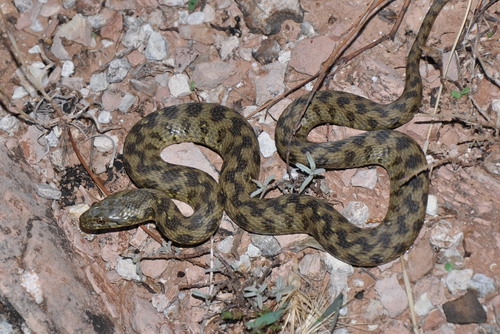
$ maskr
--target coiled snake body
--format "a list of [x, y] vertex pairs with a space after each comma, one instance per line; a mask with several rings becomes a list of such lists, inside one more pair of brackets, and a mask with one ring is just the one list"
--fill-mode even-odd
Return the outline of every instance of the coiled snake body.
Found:
[[[279, 153], [283, 159], [289, 150], [289, 162], [307, 164], [306, 153], [310, 153], [319, 167], [330, 168], [351, 168], [377, 164], [385, 168], [390, 176], [390, 198], [387, 214], [382, 223], [374, 228], [363, 229], [355, 226], [323, 200], [300, 194], [290, 194], [270, 199], [261, 199], [249, 197], [256, 187], [252, 180], [259, 177], [260, 159], [258, 144], [253, 129], [239, 113], [220, 105], [195, 103], [173, 106], [153, 112], [133, 126], [124, 143], [125, 169], [139, 189], [119, 192], [92, 206], [80, 219], [82, 229], [88, 231], [118, 228], [155, 220], [158, 228], [168, 239], [183, 245], [201, 244], [217, 230], [224, 209], [236, 224], [251, 232], [265, 234], [309, 233], [331, 254], [339, 259], [357, 266], [374, 266], [393, 260], [412, 245], [422, 226], [425, 214], [429, 183], [425, 156], [416, 142], [405, 134], [390, 130], [408, 122], [418, 110], [422, 100], [422, 87], [419, 69], [421, 46], [425, 44], [435, 18], [447, 0], [437, 0], [432, 5], [424, 20], [408, 56], [404, 91], [396, 101], [387, 105], [380, 105], [364, 98], [343, 92], [321, 91], [316, 94], [301, 121], [300, 112], [307, 99], [307, 95], [297, 99], [283, 112], [276, 126], [275, 137]], [[168, 145], [188, 141], [204, 145], [218, 152], [224, 160], [218, 184], [209, 176], [200, 170], [166, 163], [160, 157], [161, 150]], [[310, 143], [306, 137], [311, 128], [324, 123], [343, 125], [368, 131], [362, 134], [336, 142]], [[169, 198], [174, 198], [190, 204], [195, 213], [186, 219]], [[293, 136], [298, 120], [302, 126]]]

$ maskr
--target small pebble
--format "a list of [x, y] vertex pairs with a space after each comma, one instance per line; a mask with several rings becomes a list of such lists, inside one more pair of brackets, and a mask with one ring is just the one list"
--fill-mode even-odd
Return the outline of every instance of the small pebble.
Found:
[[168, 42], [159, 32], [153, 31], [149, 37], [148, 40], [145, 51], [144, 52], [144, 56], [149, 60], [157, 60], [157, 61], [166, 59], [168, 56]]
[[205, 23], [205, 18], [206, 14], [203, 12], [195, 12], [188, 15], [186, 22], [190, 25], [195, 25], [202, 24], [204, 21]]
[[28, 95], [28, 92], [21, 86], [17, 86], [19, 87], [16, 87], [12, 96], [12, 98], [13, 100], [22, 98]]
[[426, 213], [433, 216], [437, 216], [438, 208], [438, 204], [437, 197], [434, 195], [428, 195], [428, 200], [426, 209]]
[[168, 84], [168, 86], [171, 94], [175, 97], [180, 97], [187, 96], [192, 93], [191, 92], [188, 75], [184, 74], [175, 74], [169, 79]]
[[107, 89], [109, 84], [107, 79], [107, 75], [104, 71], [99, 73], [95, 73], [91, 76], [90, 81], [89, 87], [92, 91], [97, 92], [103, 91]]
[[107, 71], [107, 78], [108, 82], [113, 83], [120, 82], [127, 76], [128, 72], [130, 69], [130, 64], [126, 58], [118, 58], [120, 59], [115, 59], [110, 62]]
[[61, 74], [62, 77], [67, 77], [71, 76], [74, 72], [75, 67], [73, 62], [69, 60], [67, 60], [63, 62]]
[[118, 107], [119, 111], [120, 111], [123, 113], [125, 113], [129, 111], [130, 107], [137, 101], [137, 97], [129, 93], [126, 93], [122, 98]]
[[141, 277], [137, 274], [136, 270], [136, 266], [133, 262], [132, 259], [126, 258], [120, 258], [117, 262], [115, 269], [115, 270], [119, 276], [120, 276], [126, 280], [130, 280], [141, 281]]
[[479, 297], [483, 298], [487, 296], [489, 294], [495, 292], [496, 288], [494, 279], [491, 278], [483, 274], [477, 273], [472, 277], [472, 279], [469, 284], [469, 287], [475, 290], [479, 293]]
[[94, 139], [94, 147], [100, 152], [108, 152], [113, 150], [114, 146], [112, 141], [114, 141], [115, 145], [118, 143], [118, 137], [113, 135], [109, 136], [99, 136]]
[[37, 192], [39, 196], [48, 199], [57, 200], [61, 198], [62, 194], [59, 190], [55, 188], [50, 185], [42, 183], [43, 184], [37, 184], [36, 186]]
[[98, 122], [102, 124], [109, 124], [112, 120], [112, 115], [110, 111], [104, 110], [100, 112], [97, 118]]
[[446, 286], [452, 295], [456, 295], [459, 294], [467, 289], [472, 278], [473, 273], [473, 269], [466, 269], [462, 270], [455, 270], [451, 271], [445, 279]]
[[279, 254], [282, 250], [280, 245], [277, 240], [273, 236], [253, 234], [251, 237], [252, 243], [262, 252], [262, 256], [269, 257], [275, 256]]
[[0, 130], [2, 130], [6, 132], [11, 136], [15, 134], [15, 133], [19, 128], [20, 123], [19, 121], [15, 116], [11, 115], [5, 115], [0, 121]]
[[233, 236], [228, 236], [217, 244], [217, 248], [221, 253], [225, 253], [226, 254], [231, 252], [233, 246], [234, 238]]
[[270, 157], [277, 151], [276, 147], [275, 142], [270, 136], [267, 132], [263, 132], [258, 136], [258, 140], [261, 154], [266, 158]]

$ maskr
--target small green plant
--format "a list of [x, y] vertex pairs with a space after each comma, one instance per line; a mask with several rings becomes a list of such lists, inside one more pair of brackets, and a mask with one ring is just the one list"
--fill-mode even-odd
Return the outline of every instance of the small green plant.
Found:
[[450, 262], [446, 262], [444, 266], [445, 270], [448, 272], [454, 271], [455, 267], [454, 263]]
[[254, 283], [253, 285], [248, 287], [244, 288], [245, 293], [242, 295], [246, 298], [253, 298], [255, 299], [255, 303], [260, 310], [262, 310], [264, 306], [263, 304], [268, 298], [264, 293], [267, 288], [267, 284], [263, 284], [257, 287], [258, 286]]
[[250, 197], [254, 197], [260, 194], [259, 198], [262, 199], [267, 192], [267, 191], [271, 189], [273, 187], [269, 184], [275, 179], [275, 175], [270, 175], [272, 176], [267, 177], [263, 183], [262, 183], [257, 180], [251, 180], [258, 185], [258, 189], [251, 193]]
[[278, 330], [282, 327], [278, 324], [274, 324], [280, 320], [285, 310], [283, 307], [275, 311], [264, 310], [257, 318], [250, 321], [246, 323], [247, 328], [253, 333], [259, 333], [263, 329], [269, 326], [272, 326], [268, 329], [274, 330]]
[[198, 1], [199, 0], [189, 0], [188, 3], [188, 9], [189, 11], [193, 11], [196, 7], [196, 5]]
[[452, 97], [457, 98], [455, 99], [461, 98], [461, 97], [470, 93], [470, 88], [468, 87], [466, 87], [461, 90], [462, 91], [458, 91], [452, 90], [451, 93]]
[[300, 163], [295, 164], [300, 170], [308, 175], [302, 184], [299, 190], [299, 193], [302, 193], [305, 189], [310, 183], [313, 179], [316, 176], [326, 171], [325, 169], [321, 168], [316, 169], [316, 164], [310, 153], [311, 152], [306, 152], [306, 157], [309, 163], [310, 168]]
[[196, 87], [195, 81], [191, 80], [193, 81], [190, 81], [189, 86], [190, 91], [193, 91], [191, 92], [195, 91]]

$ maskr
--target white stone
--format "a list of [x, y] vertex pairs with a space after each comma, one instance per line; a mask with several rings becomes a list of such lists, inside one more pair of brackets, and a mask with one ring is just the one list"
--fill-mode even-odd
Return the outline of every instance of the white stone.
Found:
[[260, 257], [262, 254], [261, 250], [251, 243], [248, 245], [247, 252], [246, 250], [245, 254], [252, 258]]
[[188, 15], [186, 22], [190, 25], [197, 25], [202, 23], [205, 22], [206, 14], [203, 12], [194, 12]]
[[473, 273], [473, 269], [466, 269], [462, 270], [455, 270], [451, 271], [445, 279], [446, 286], [452, 295], [456, 295], [459, 294], [467, 289], [472, 278]]
[[100, 152], [105, 152], [112, 151], [115, 146], [117, 145], [118, 141], [118, 137], [113, 135], [109, 136], [99, 136], [94, 139], [94, 147]]
[[282, 63], [288, 63], [290, 61], [291, 55], [291, 51], [287, 50], [288, 51], [284, 51], [280, 52], [280, 53], [278, 57], [278, 61]]
[[453, 233], [451, 229], [451, 223], [445, 220], [441, 220], [432, 229], [430, 239], [429, 239], [432, 246], [437, 249], [455, 247], [459, 246], [463, 238], [463, 233], [459, 232]]
[[52, 130], [46, 136], [47, 144], [51, 147], [58, 147], [59, 145], [59, 139], [62, 133], [62, 131], [60, 127], [58, 126], [56, 126], [52, 128]]
[[258, 248], [259, 248], [262, 253], [262, 255], [266, 257], [270, 257], [278, 255], [282, 250], [281, 246], [275, 237], [270, 235], [264, 235], [252, 234], [251, 239], [252, 243]]
[[100, 112], [97, 118], [98, 122], [102, 124], [107, 124], [111, 122], [112, 120], [112, 115], [110, 111], [104, 110]]
[[152, 306], [158, 311], [156, 312], [163, 312], [165, 308], [169, 307], [170, 301], [164, 293], [159, 293], [154, 295], [153, 296], [151, 299]]
[[352, 185], [369, 189], [374, 189], [378, 179], [377, 171], [374, 167], [373, 169], [366, 169], [358, 170], [354, 176], [352, 177], [351, 182]]
[[469, 284], [469, 287], [479, 292], [479, 297], [483, 298], [487, 296], [489, 294], [495, 292], [496, 288], [494, 279], [491, 278], [483, 274], [477, 273], [472, 278], [472, 279]]
[[370, 214], [369, 207], [365, 203], [357, 201], [352, 201], [347, 204], [347, 206], [343, 209], [342, 213], [349, 221], [359, 227], [364, 227], [368, 219]]
[[50, 185], [46, 184], [42, 183], [44, 184], [37, 184], [36, 187], [38, 195], [44, 198], [56, 200], [60, 199], [62, 195], [62, 192]]
[[153, 31], [149, 37], [144, 54], [148, 60], [165, 60], [168, 56], [168, 42], [159, 32]]
[[130, 65], [129, 61], [125, 58], [121, 58], [117, 59], [114, 59], [110, 62], [106, 73], [108, 82], [113, 83], [120, 82], [126, 77], [131, 66]]
[[492, 109], [496, 114], [500, 113], [500, 99], [493, 99], [491, 103]]
[[126, 280], [130, 280], [141, 281], [141, 277], [137, 274], [136, 270], [136, 266], [133, 262], [132, 259], [126, 258], [120, 258], [117, 262], [115, 269], [115, 270], [119, 276], [120, 276]]
[[171, 94], [175, 97], [181, 97], [186, 96], [191, 94], [191, 91], [189, 81], [189, 77], [185, 74], [175, 74], [169, 79], [168, 84], [168, 86]]
[[[40, 283], [38, 273], [30, 271], [24, 271], [20, 277], [20, 284], [28, 293], [34, 299], [35, 303], [40, 304], [43, 302], [43, 291]], [[2, 322], [6, 322], [3, 319]]]
[[270, 157], [277, 151], [276, 147], [275, 142], [270, 136], [267, 132], [263, 132], [258, 136], [258, 140], [261, 154], [266, 158]]
[[434, 309], [434, 306], [431, 301], [427, 294], [428, 293], [423, 293], [417, 300], [414, 305], [415, 311], [421, 318], [431, 312], [430, 311]]
[[126, 93], [122, 98], [118, 107], [119, 111], [120, 111], [123, 113], [124, 113], [128, 112], [131, 106], [136, 102], [138, 98], [135, 96], [129, 93]]
[[212, 21], [215, 17], [215, 11], [213, 7], [211, 5], [207, 4], [207, 6], [206, 4], [203, 10], [204, 15], [205, 14], [204, 22], [208, 22]]
[[428, 200], [426, 209], [426, 213], [433, 216], [437, 216], [438, 207], [438, 203], [437, 198], [435, 195], [428, 195]]
[[67, 60], [63, 62], [61, 74], [62, 77], [67, 77], [71, 76], [74, 72], [75, 67], [73, 62], [69, 60]]
[[395, 317], [402, 313], [408, 306], [408, 301], [407, 296], [404, 290], [399, 283], [396, 274], [390, 276], [390, 277], [378, 280], [375, 285], [375, 289], [379, 296], [381, 302], [391, 318]]
[[163, 5], [170, 6], [183, 6], [189, 1], [187, 0], [159, 0], [159, 3]]
[[12, 98], [13, 100], [22, 98], [28, 95], [28, 93], [24, 87], [20, 86], [16, 87], [13, 93]]
[[220, 56], [222, 60], [226, 60], [230, 58], [238, 47], [239, 45], [239, 38], [235, 36], [231, 36], [229, 37], [225, 37], [218, 39], [217, 44], [217, 46], [219, 50]]
[[36, 45], [34, 46], [28, 50], [28, 53], [33, 54], [37, 54], [41, 52], [40, 46], [38, 45]]
[[15, 133], [19, 128], [20, 123], [18, 119], [14, 116], [9, 114], [5, 116], [0, 120], [0, 130], [2, 130], [6, 132], [11, 136], [15, 134]]
[[107, 76], [105, 72], [98, 72], [100, 73], [95, 73], [91, 75], [89, 87], [92, 91], [97, 92], [103, 91], [107, 89], [109, 85], [108, 81], [107, 80]]
[[331, 255], [327, 253], [323, 253], [323, 261], [325, 265], [327, 271], [331, 274], [330, 279], [330, 291], [332, 295], [337, 295], [341, 292], [347, 289], [347, 285], [348, 277], [354, 273], [354, 268], [349, 264], [341, 261]]
[[250, 258], [248, 255], [244, 254], [242, 255], [241, 255], [239, 260], [237, 260], [233, 261], [231, 265], [234, 269], [239, 271], [242, 272], [247, 272], [251, 267], [251, 263]]
[[229, 236], [227, 237], [218, 243], [217, 248], [221, 253], [225, 253], [226, 254], [231, 252], [233, 246], [234, 238], [233, 236]]
[[31, 8], [33, 4], [33, 0], [14, 0], [14, 4], [17, 9], [22, 13], [25, 12]]

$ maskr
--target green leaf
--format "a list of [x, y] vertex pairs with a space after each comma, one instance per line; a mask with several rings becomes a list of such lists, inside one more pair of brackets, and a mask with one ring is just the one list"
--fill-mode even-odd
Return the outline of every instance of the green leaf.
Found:
[[470, 92], [470, 88], [469, 87], [465, 87], [461, 92], [461, 94], [462, 96], [468, 94]]
[[339, 311], [342, 307], [343, 303], [343, 295], [341, 292], [318, 319], [315, 324], [315, 326], [328, 318], [334, 313], [336, 313], [335, 314], [333, 321], [335, 324], [338, 318], [339, 312]]
[[457, 99], [461, 97], [461, 93], [458, 91], [452, 90], [451, 93], [452, 97], [456, 98]]
[[198, 1], [199, 0], [189, 0], [188, 5], [188, 9], [189, 11], [193, 11], [195, 8]]
[[446, 262], [444, 266], [444, 267], [447, 272], [449, 272], [453, 271], [455, 267], [454, 263], [450, 262]]
[[281, 317], [283, 314], [284, 310], [283, 308], [276, 311], [268, 313], [246, 323], [247, 328], [252, 329], [261, 329], [278, 321]]

